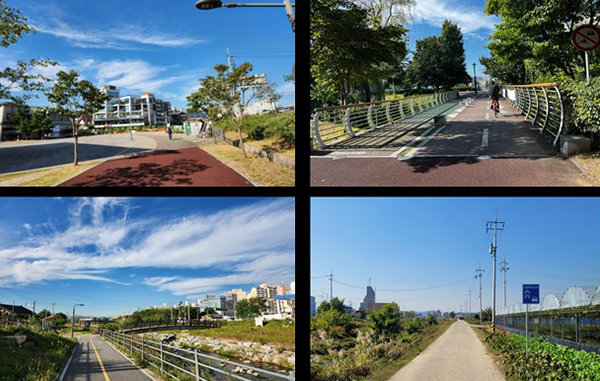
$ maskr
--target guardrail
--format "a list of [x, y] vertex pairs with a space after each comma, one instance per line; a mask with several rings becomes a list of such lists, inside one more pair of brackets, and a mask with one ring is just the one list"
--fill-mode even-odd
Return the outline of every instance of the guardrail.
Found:
[[[287, 375], [208, 355], [201, 353], [196, 349], [188, 349], [180, 348], [160, 342], [121, 333], [107, 330], [100, 330], [101, 336], [109, 342], [120, 348], [124, 354], [128, 354], [132, 357], [138, 357], [142, 364], [151, 366], [160, 372], [178, 380], [176, 373], [183, 373], [193, 377], [197, 380], [226, 380], [233, 379], [249, 381], [262, 380], [273, 380], [277, 381], [288, 380], [296, 380], [293, 372]], [[237, 368], [242, 368], [252, 371], [254, 375], [249, 374], [241, 376], [233, 372]]]
[[133, 324], [124, 324], [122, 327], [122, 331], [139, 330], [149, 330], [157, 328], [182, 327], [216, 328], [219, 328], [227, 324], [222, 320], [184, 320], [179, 322], [174, 320], [165, 320], [163, 321], [156, 321], [144, 322]]
[[312, 121], [312, 135], [315, 139], [318, 146], [322, 149], [331, 144], [356, 136], [355, 130], [371, 130], [400, 122], [407, 117], [412, 116], [453, 99], [459, 95], [457, 91], [444, 92], [418, 96], [395, 100], [319, 108], [315, 109]]
[[562, 98], [559, 90], [555, 83], [544, 83], [546, 84], [523, 85], [505, 85], [503, 91], [503, 95], [511, 104], [515, 108], [543, 132], [547, 132], [554, 137], [553, 143], [555, 146], [558, 142], [565, 123], [564, 108]]

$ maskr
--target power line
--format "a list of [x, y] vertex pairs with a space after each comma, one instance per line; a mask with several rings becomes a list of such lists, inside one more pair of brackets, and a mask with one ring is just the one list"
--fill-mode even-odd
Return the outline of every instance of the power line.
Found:
[[[378, 289], [379, 291], [390, 292], [400, 292], [415, 291], [424, 290], [443, 287], [449, 285], [460, 283], [465, 281], [471, 279], [471, 277], [469, 277], [457, 281], [443, 284], [434, 286], [418, 288], [406, 289]], [[356, 288], [363, 289], [366, 287], [364, 286], [359, 286], [346, 283], [337, 280], [333, 280], [333, 282], [344, 285], [350, 287]]]

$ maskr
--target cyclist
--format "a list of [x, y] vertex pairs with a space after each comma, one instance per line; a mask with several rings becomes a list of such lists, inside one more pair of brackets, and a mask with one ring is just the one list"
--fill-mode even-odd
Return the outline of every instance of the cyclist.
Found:
[[494, 110], [494, 115], [496, 118], [496, 115], [499, 111], [499, 100], [500, 88], [493, 79], [491, 82], [491, 86], [488, 88], [489, 94], [491, 101], [491, 109]]

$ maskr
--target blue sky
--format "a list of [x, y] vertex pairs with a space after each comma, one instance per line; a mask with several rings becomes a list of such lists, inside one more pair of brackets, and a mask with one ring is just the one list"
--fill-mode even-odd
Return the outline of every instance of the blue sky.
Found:
[[[61, 67], [41, 69], [42, 73], [52, 76], [59, 70], [74, 69], [97, 85], [112, 84], [119, 86], [122, 95], [139, 95], [148, 90], [159, 98], [171, 101], [175, 107], [187, 107], [186, 96], [199, 87], [199, 79], [211, 73], [216, 63], [227, 63], [226, 48], [230, 49], [237, 65], [246, 62], [254, 63], [254, 73], [266, 73], [267, 77], [284, 96], [279, 104], [292, 104], [294, 97], [294, 84], [283, 80], [283, 76], [290, 74], [294, 58], [294, 35], [283, 8], [237, 8], [200, 11], [195, 8], [193, 0], [98, 1], [56, 0], [35, 1], [25, 0], [8, 0], [10, 6], [20, 8], [38, 33], [26, 36], [15, 45], [0, 51], [0, 59], [11, 64], [18, 59], [49, 58], [59, 62]], [[42, 97], [30, 103], [36, 105], [47, 105], [46, 100]]]
[[481, 56], [489, 56], [489, 51], [485, 46], [488, 42], [487, 37], [494, 31], [494, 24], [501, 22], [498, 17], [486, 15], [484, 11], [486, 0], [463, 0], [459, 1], [437, 0], [416, 0], [416, 5], [411, 12], [412, 18], [408, 25], [409, 48], [413, 51], [415, 50], [415, 41], [434, 35], [440, 36], [442, 23], [447, 19], [460, 26], [463, 34], [467, 68], [468, 74], [473, 75], [473, 63], [476, 63], [477, 76], [483, 78], [483, 68], [478, 61]]
[[287, 288], [294, 279], [295, 225], [293, 199], [231, 198], [0, 198], [0, 224], [5, 234], [0, 235], [0, 303], [22, 305], [36, 301], [36, 311], [57, 304], [54, 311], [69, 311], [74, 303], [85, 303], [78, 311], [83, 315], [113, 316], [154, 305], [201, 299], [207, 294], [218, 294], [233, 288], [248, 290], [262, 283], [279, 284], [283, 281]]
[[[323, 293], [329, 293], [329, 281], [324, 276], [333, 271], [335, 281], [333, 285], [333, 294], [350, 302], [357, 309], [365, 294], [365, 289], [371, 277], [371, 286], [378, 288], [377, 302], [397, 302], [401, 309], [419, 311], [432, 309], [446, 311], [468, 310], [468, 289], [472, 290], [472, 311], [479, 310], [478, 283], [473, 276], [480, 262], [485, 272], [482, 281], [484, 308], [491, 305], [492, 275], [492, 258], [488, 250], [494, 234], [485, 232], [486, 221], [494, 220], [494, 207], [498, 207], [498, 220], [506, 223], [505, 229], [498, 234], [498, 264], [505, 254], [509, 269], [507, 273], [507, 305], [521, 303], [522, 283], [539, 283], [542, 297], [550, 292], [561, 296], [571, 285], [588, 286], [600, 286], [600, 198], [474, 198], [320, 199], [311, 200], [311, 294], [320, 302]], [[503, 306], [502, 273], [497, 271], [497, 307]], [[432, 287], [442, 285], [447, 286], [415, 291], [382, 291]]]

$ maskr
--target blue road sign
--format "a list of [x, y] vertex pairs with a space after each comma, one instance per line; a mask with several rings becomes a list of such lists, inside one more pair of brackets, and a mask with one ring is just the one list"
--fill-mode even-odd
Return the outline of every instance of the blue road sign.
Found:
[[538, 304], [540, 303], [539, 298], [539, 284], [523, 284], [523, 304]]

